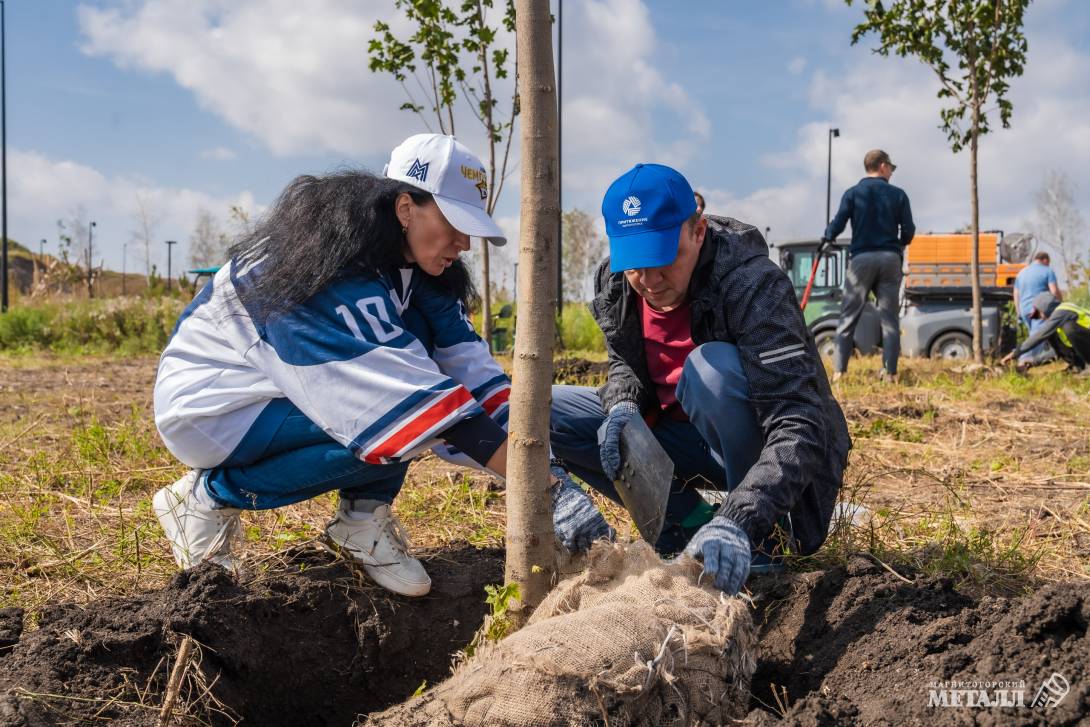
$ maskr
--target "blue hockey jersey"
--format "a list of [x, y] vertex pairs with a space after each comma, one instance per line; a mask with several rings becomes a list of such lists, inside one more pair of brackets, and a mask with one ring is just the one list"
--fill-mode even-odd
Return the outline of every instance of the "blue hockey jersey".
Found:
[[463, 305], [415, 266], [335, 281], [310, 299], [284, 313], [265, 314], [250, 293], [261, 266], [260, 260], [248, 265], [234, 261], [224, 266], [184, 311], [160, 360], [154, 393], [155, 423], [168, 449], [187, 466], [202, 468], [218, 466], [230, 456], [267, 404], [285, 396], [322, 429], [367, 463], [386, 463], [406, 460], [430, 447], [449, 460], [473, 466], [472, 460], [440, 442], [441, 433], [459, 422], [485, 412], [506, 430], [510, 381], [471, 325]]

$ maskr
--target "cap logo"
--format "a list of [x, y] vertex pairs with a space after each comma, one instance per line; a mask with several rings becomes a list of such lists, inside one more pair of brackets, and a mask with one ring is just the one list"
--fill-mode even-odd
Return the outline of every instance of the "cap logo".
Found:
[[638, 197], [632, 195], [625, 199], [622, 204], [622, 209], [625, 214], [630, 217], [634, 216], [640, 213], [641, 209], [641, 202]]
[[488, 193], [488, 188], [486, 178], [486, 173], [484, 169], [478, 169], [462, 165], [460, 170], [464, 178], [472, 182], [476, 182], [475, 186], [479, 193], [482, 201], [487, 199]]
[[426, 182], [430, 162], [421, 164], [419, 158], [416, 158], [407, 173], [406, 176], [410, 178], [415, 178], [422, 182]]

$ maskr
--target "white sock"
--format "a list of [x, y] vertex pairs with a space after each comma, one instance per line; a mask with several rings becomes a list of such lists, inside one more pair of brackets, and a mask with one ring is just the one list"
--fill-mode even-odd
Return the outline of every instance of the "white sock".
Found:
[[363, 499], [356, 499], [352, 500], [346, 500], [347, 506], [344, 511], [347, 518], [354, 520], [361, 520], [370, 516], [378, 507], [390, 504], [383, 501]]

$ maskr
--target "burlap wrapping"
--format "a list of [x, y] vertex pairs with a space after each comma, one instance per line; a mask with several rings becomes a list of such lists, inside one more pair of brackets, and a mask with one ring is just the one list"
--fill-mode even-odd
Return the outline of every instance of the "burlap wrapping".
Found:
[[755, 634], [746, 603], [695, 583], [701, 567], [689, 558], [664, 564], [647, 544], [612, 545], [604, 542], [593, 546], [584, 572], [557, 585], [524, 627], [496, 644], [487, 645], [454, 672], [450, 678], [419, 697], [368, 718], [366, 725], [429, 725], [537, 727], [551, 725], [693, 725], [720, 724], [746, 716], [751, 677], [755, 668]]

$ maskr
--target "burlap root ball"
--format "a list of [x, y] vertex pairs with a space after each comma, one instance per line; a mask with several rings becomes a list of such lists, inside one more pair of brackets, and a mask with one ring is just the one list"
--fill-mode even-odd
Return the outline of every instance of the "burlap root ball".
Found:
[[450, 725], [460, 727], [530, 727], [603, 724], [619, 727], [642, 725], [693, 726], [723, 724], [746, 715], [755, 663], [755, 632], [745, 600], [727, 597], [707, 584], [697, 585], [701, 565], [686, 557], [665, 563], [643, 542], [621, 545], [599, 542], [590, 550], [586, 571], [557, 585], [523, 628], [497, 643], [484, 646], [448, 679], [421, 696], [368, 718], [365, 725]]

